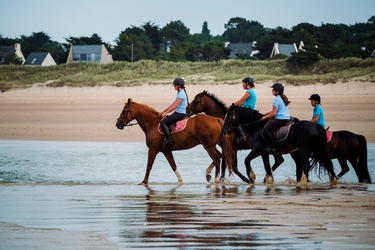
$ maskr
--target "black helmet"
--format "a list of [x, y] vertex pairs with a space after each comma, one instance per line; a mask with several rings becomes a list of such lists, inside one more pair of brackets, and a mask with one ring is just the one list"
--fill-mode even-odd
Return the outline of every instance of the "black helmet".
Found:
[[173, 85], [172, 83], [173, 87], [175, 85], [179, 85], [183, 87], [185, 84], [184, 80], [181, 78], [177, 78], [173, 81]]
[[247, 77], [243, 79], [242, 82], [245, 82], [249, 84], [255, 83], [254, 82], [253, 78], [249, 77]]
[[312, 94], [308, 100], [314, 100], [318, 102], [319, 104], [321, 100], [321, 99], [319, 95], [317, 94]]
[[280, 83], [275, 83], [270, 87], [278, 91], [280, 95], [283, 95], [284, 90], [284, 86]]

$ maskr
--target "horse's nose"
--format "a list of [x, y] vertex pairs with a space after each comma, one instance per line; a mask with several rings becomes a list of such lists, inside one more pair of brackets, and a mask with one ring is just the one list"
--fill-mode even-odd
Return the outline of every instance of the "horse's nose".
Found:
[[124, 124], [123, 121], [117, 121], [116, 123], [116, 127], [119, 129], [123, 129], [124, 128]]

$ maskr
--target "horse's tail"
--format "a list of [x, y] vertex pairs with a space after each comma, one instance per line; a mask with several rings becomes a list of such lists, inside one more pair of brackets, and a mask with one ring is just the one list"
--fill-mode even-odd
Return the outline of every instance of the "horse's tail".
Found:
[[[327, 137], [326, 132], [323, 126], [316, 124], [316, 127], [318, 131], [318, 138], [317, 138], [315, 146], [314, 145], [312, 159], [310, 162], [311, 164], [311, 168], [315, 168], [318, 164], [319, 165], [319, 169], [318, 176], [319, 176], [319, 178], [322, 171], [327, 171], [334, 174], [333, 165], [331, 160], [328, 154], [327, 145]], [[335, 175], [331, 177], [336, 177]], [[321, 167], [323, 166], [324, 168]]]
[[232, 141], [229, 135], [226, 135], [222, 134], [221, 137], [221, 142], [220, 142], [222, 149], [223, 159], [225, 159], [225, 164], [227, 167], [229, 171], [229, 175], [231, 175], [233, 172], [233, 167], [234, 163], [233, 160], [233, 156]]
[[357, 135], [358, 140], [359, 144], [358, 159], [358, 176], [360, 176], [360, 182], [363, 182], [371, 184], [372, 182], [371, 176], [370, 176], [368, 168], [367, 159], [367, 142], [365, 137], [361, 135]]
[[[229, 135], [227, 135], [221, 134], [220, 141], [220, 145], [222, 149], [223, 158], [225, 161], [225, 165], [228, 167], [229, 173], [230, 176], [233, 172], [233, 164], [234, 166], [233, 156], [232, 141]], [[222, 128], [224, 121], [220, 118], [218, 118], [218, 121]]]

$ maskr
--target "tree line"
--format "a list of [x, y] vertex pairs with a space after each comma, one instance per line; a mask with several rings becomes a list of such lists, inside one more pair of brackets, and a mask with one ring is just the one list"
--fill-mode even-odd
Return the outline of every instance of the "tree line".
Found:
[[123, 61], [155, 60], [178, 61], [218, 61], [222, 59], [227, 59], [231, 50], [225, 47], [225, 42], [236, 43], [251, 43], [256, 40], [254, 49], [260, 51], [256, 58], [248, 58], [244, 55], [239, 58], [244, 59], [255, 59], [260, 60], [269, 59], [273, 46], [275, 42], [285, 44], [304, 42], [304, 51], [292, 55], [287, 61], [295, 66], [303, 65], [322, 59], [337, 59], [349, 57], [368, 58], [375, 49], [375, 14], [365, 23], [357, 23], [352, 25], [338, 24], [322, 24], [318, 26], [308, 23], [300, 23], [290, 29], [281, 27], [271, 28], [266, 28], [259, 22], [239, 17], [231, 18], [225, 26], [223, 35], [211, 36], [207, 21], [203, 22], [201, 33], [191, 34], [189, 28], [180, 20], [172, 21], [163, 27], [156, 25], [150, 21], [138, 27], [132, 26], [120, 32], [113, 45], [104, 42], [100, 36], [95, 33], [90, 36], [72, 37], [65, 38], [66, 42], [62, 43], [52, 41], [50, 36], [44, 32], [33, 32], [30, 36], [22, 35], [18, 38], [13, 39], [3, 37], [0, 33], [0, 45], [13, 45], [20, 42], [25, 59], [32, 52], [49, 52], [58, 64], [65, 63], [71, 45], [96, 45], [103, 44], [112, 55], [114, 60]]

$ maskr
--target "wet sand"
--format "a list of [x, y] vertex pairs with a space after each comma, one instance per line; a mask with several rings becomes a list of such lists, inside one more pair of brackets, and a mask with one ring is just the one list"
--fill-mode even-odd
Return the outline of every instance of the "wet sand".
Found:
[[314, 184], [307, 190], [300, 190], [289, 184], [270, 187], [260, 184], [251, 186], [243, 185], [184, 184], [180, 185], [126, 186], [121, 185], [31, 186], [0, 186], [2, 209], [0, 217], [0, 249], [123, 249], [127, 248], [144, 249], [299, 249], [374, 249], [375, 217], [375, 190], [359, 184], [341, 185], [335, 189], [330, 189], [324, 184]]
[[[339, 183], [338, 188], [330, 189], [328, 184], [311, 184], [307, 190], [296, 189], [294, 185], [286, 182], [282, 185], [266, 186], [262, 184], [250, 185], [199, 184], [185, 183], [181, 186], [153, 183], [148, 187], [131, 185], [0, 185], [0, 249], [121, 249], [125, 248], [236, 249], [250, 248], [263, 249], [276, 248], [299, 249], [375, 249], [375, 190], [373, 184]], [[131, 97], [135, 101], [149, 104], [159, 110], [164, 109], [173, 100], [175, 93], [171, 86], [144, 85], [136, 87], [51, 88], [41, 87], [5, 92], [0, 95], [0, 140], [11, 140], [120, 141], [144, 141], [144, 133], [136, 126], [121, 131], [116, 129], [115, 123], [127, 98]], [[375, 142], [375, 117], [372, 110], [375, 105], [375, 84], [356, 82], [298, 87], [286, 86], [286, 94], [292, 102], [290, 108], [291, 114], [301, 119], [309, 119], [313, 109], [307, 99], [313, 92], [321, 95], [327, 123], [334, 130], [344, 129], [364, 135], [369, 142]], [[188, 85], [187, 89], [190, 99], [203, 90], [214, 93], [229, 105], [244, 93], [239, 85]], [[259, 98], [257, 109], [264, 111], [270, 110], [272, 97], [268, 83], [255, 85]], [[153, 171], [158, 171], [155, 165]]]

